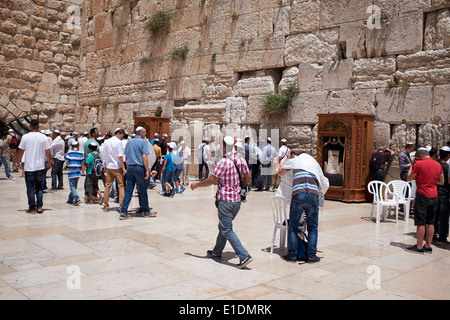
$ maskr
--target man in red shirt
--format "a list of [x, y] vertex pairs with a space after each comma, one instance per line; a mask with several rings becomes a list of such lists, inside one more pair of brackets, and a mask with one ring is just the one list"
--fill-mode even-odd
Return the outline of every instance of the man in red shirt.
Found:
[[235, 267], [242, 269], [253, 260], [247, 251], [243, 246], [233, 230], [232, 222], [237, 215], [241, 205], [241, 179], [245, 186], [250, 182], [251, 178], [247, 164], [245, 160], [237, 155], [234, 149], [235, 139], [227, 135], [223, 141], [222, 151], [225, 156], [216, 164], [213, 174], [208, 178], [200, 182], [191, 184], [191, 189], [194, 190], [200, 187], [207, 187], [213, 185], [216, 181], [218, 184], [217, 199], [217, 203], [219, 223], [219, 233], [216, 240], [216, 244], [213, 250], [208, 250], [207, 254], [212, 257], [217, 259], [221, 258], [222, 252], [228, 240], [241, 261]]
[[[434, 233], [434, 220], [438, 205], [438, 194], [437, 185], [444, 185], [444, 176], [442, 168], [438, 163], [430, 157], [428, 152], [424, 149], [420, 149], [416, 151], [415, 157], [411, 161], [411, 165], [408, 172], [407, 181], [416, 180], [417, 190], [414, 207], [414, 218], [417, 229], [417, 244], [411, 247], [406, 248], [407, 251], [423, 254], [425, 252], [432, 253], [431, 244]], [[426, 232], [426, 244], [422, 245]]]

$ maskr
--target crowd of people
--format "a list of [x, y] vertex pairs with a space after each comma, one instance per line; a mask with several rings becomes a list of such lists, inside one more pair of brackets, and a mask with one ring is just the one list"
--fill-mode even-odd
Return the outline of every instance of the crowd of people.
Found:
[[[414, 220], [417, 231], [417, 243], [413, 246], [407, 248], [407, 251], [423, 254], [432, 252], [431, 245], [432, 241], [436, 241], [441, 244], [450, 244], [447, 239], [449, 231], [449, 223], [450, 205], [449, 201], [450, 187], [449, 169], [450, 161], [450, 140], [447, 144], [439, 148], [428, 146], [420, 147], [411, 142], [406, 143], [405, 148], [398, 154], [399, 170], [400, 171], [399, 178], [406, 182], [414, 180], [417, 188], [416, 194], [414, 200]], [[370, 162], [371, 176], [373, 180], [385, 181], [386, 163], [394, 157], [395, 152], [389, 149], [385, 146], [379, 146], [373, 153]]]
[[[82, 202], [79, 192], [84, 192], [84, 204], [101, 204], [105, 213], [110, 211], [110, 197], [119, 204], [119, 219], [123, 220], [129, 217], [128, 209], [135, 189], [139, 200], [139, 207], [135, 215], [156, 217], [157, 213], [150, 208], [147, 189], [155, 188], [159, 179], [161, 187], [160, 195], [170, 198], [185, 191], [189, 183], [189, 171], [192, 160], [191, 151], [184, 140], [178, 144], [169, 140], [168, 135], [156, 133], [150, 142], [146, 128], [138, 127], [132, 135], [119, 127], [103, 136], [96, 127], [87, 132], [66, 134], [58, 131], [40, 130], [38, 120], [31, 120], [30, 132], [17, 141], [8, 133], [2, 134], [0, 145], [3, 163], [8, 177], [6, 153], [13, 155], [11, 167], [18, 171], [21, 165], [27, 190], [28, 204], [27, 214], [43, 213], [43, 194], [46, 189], [46, 172], [51, 169], [51, 189], [56, 191], [64, 189], [63, 169], [67, 169], [70, 192], [67, 201], [69, 205], [79, 206]], [[325, 176], [319, 163], [308, 154], [295, 155], [288, 147], [286, 139], [280, 139], [280, 149], [273, 148], [271, 138], [256, 141], [251, 144], [251, 138], [246, 136], [243, 142], [228, 135], [218, 144], [213, 159], [209, 139], [204, 139], [197, 149], [198, 171], [198, 180], [190, 184], [191, 191], [217, 184], [216, 204], [219, 221], [219, 232], [214, 249], [206, 252], [211, 258], [220, 259], [227, 240], [231, 244], [240, 260], [237, 268], [243, 268], [253, 260], [233, 230], [232, 222], [237, 215], [248, 191], [277, 191], [276, 195], [287, 198], [290, 202], [288, 237], [288, 254], [282, 258], [288, 261], [304, 260], [309, 263], [320, 261], [317, 255], [318, 223], [319, 207], [323, 205], [329, 182]], [[449, 184], [448, 171], [450, 159], [450, 146], [444, 146], [438, 151], [428, 147], [416, 149], [414, 145], [408, 143], [399, 156], [400, 178], [405, 181], [416, 180], [417, 194], [415, 204], [415, 224], [417, 228], [417, 244], [407, 250], [420, 253], [432, 251], [430, 245], [436, 233], [441, 243], [447, 244], [449, 209]], [[383, 145], [373, 153], [370, 165], [373, 179], [384, 180], [386, 162], [396, 154]], [[299, 226], [305, 218], [308, 232], [307, 248], [302, 248], [299, 236]], [[83, 190], [79, 190], [79, 179], [85, 175]], [[104, 191], [100, 192], [99, 179], [103, 181]], [[15, 151], [10, 151], [16, 145]]]

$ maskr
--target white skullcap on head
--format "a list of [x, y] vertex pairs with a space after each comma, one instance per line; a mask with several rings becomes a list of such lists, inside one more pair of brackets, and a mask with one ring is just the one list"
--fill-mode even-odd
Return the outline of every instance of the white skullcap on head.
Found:
[[120, 128], [116, 128], [114, 132], [116, 133], [117, 132], [122, 129]]
[[425, 147], [426, 151], [430, 152], [429, 151], [433, 148], [431, 146], [427, 146]]
[[46, 131], [45, 129], [45, 134], [47, 135], [52, 133], [51, 130], [47, 129]]
[[52, 131], [55, 133], [60, 133], [60, 131], [56, 129], [57, 130]]
[[428, 151], [425, 147], [422, 147], [418, 148], [418, 150], [423, 150]]
[[167, 144], [169, 145], [168, 146], [172, 149], [176, 148], [176, 143], [175, 142], [171, 142]]
[[182, 145], [186, 144], [186, 143], [184, 140], [179, 143]]
[[446, 146], [444, 146], [439, 150], [441, 150], [445, 151], [450, 152], [450, 147]]
[[242, 150], [243, 147], [242, 142], [236, 142], [235, 145], [237, 148], [241, 148]]
[[136, 132], [140, 131], [144, 129], [142, 126], [140, 126], [136, 128], [135, 132]]
[[230, 145], [230, 146], [235, 144], [236, 142], [236, 141], [233, 137], [229, 136], [227, 136], [224, 138], [224, 142], [228, 145]]
[[8, 132], [14, 132], [14, 130], [13, 129], [9, 129]]

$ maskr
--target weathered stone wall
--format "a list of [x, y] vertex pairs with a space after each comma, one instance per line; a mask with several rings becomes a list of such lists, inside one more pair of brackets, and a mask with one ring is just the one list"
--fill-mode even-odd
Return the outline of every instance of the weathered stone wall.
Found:
[[38, 111], [43, 128], [54, 128], [70, 131], [75, 128], [75, 119], [77, 103], [80, 68], [81, 22], [80, 17], [83, 0], [0, 0], [0, 119], [7, 123], [16, 118]]
[[[227, 130], [236, 134], [248, 134], [260, 129], [280, 128], [280, 137], [286, 137], [295, 149], [315, 154], [318, 113], [361, 112], [375, 115], [375, 144], [389, 144], [399, 152], [407, 141], [438, 146], [449, 140], [450, 101], [450, 4], [448, 0], [134, 0], [85, 0], [82, 6], [81, 33], [71, 33], [64, 29], [64, 13], [69, 3], [59, 9], [52, 7], [56, 0], [23, 0], [11, 2], [0, 0], [3, 17], [1, 27], [2, 54], [0, 58], [1, 90], [8, 98], [28, 101], [26, 109], [44, 111], [49, 122], [85, 130], [94, 125], [104, 130], [119, 126], [132, 130], [135, 116], [152, 116], [158, 106], [162, 106], [163, 116], [172, 118], [171, 131], [173, 136], [193, 137], [196, 131], [213, 138]], [[261, 109], [262, 99], [267, 92], [278, 92], [292, 83], [297, 83], [299, 93], [286, 115], [269, 116]], [[153, 33], [144, 29], [145, 21], [160, 9], [172, 12], [170, 31]], [[33, 68], [20, 66], [26, 39], [31, 42], [33, 55], [25, 61], [40, 61]], [[171, 50], [185, 44], [189, 50], [185, 58], [170, 56]], [[388, 84], [395, 76], [400, 77], [407, 86], [391, 88]], [[59, 52], [55, 40], [64, 47], [71, 45], [71, 50]], [[45, 15], [38, 16], [34, 7], [46, 7]], [[41, 28], [35, 23], [34, 14], [45, 21]], [[20, 20], [16, 11], [24, 11], [28, 19]], [[47, 94], [42, 84], [49, 82], [53, 85]], [[16, 77], [9, 77], [10, 69], [19, 70]], [[369, 18], [378, 7], [379, 19]], [[41, 39], [36, 29], [47, 30]], [[53, 25], [60, 22], [60, 28], [55, 31]], [[373, 28], [373, 23], [379, 21], [379, 27]], [[18, 10], [22, 4], [27, 10]], [[18, 84], [12, 78], [23, 81]]]

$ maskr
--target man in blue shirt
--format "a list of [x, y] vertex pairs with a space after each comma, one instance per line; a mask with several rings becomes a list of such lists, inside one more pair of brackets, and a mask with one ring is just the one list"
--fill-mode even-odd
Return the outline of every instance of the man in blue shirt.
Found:
[[146, 129], [142, 127], [138, 127], [136, 130], [136, 135], [134, 138], [127, 142], [124, 152], [126, 159], [127, 166], [126, 179], [126, 190], [119, 219], [123, 220], [128, 218], [128, 207], [131, 201], [135, 184], [139, 188], [139, 201], [141, 205], [140, 212], [141, 210], [143, 216], [147, 215], [151, 215], [148, 201], [147, 186], [147, 181], [150, 177], [148, 160], [149, 150], [148, 143], [146, 139]]

